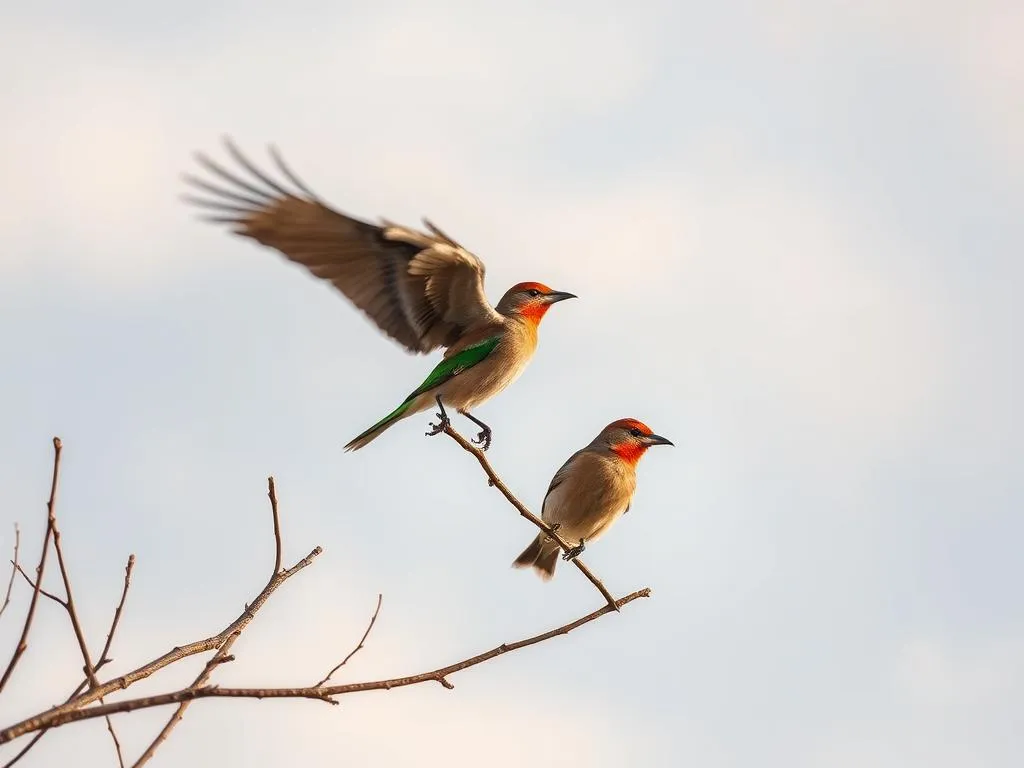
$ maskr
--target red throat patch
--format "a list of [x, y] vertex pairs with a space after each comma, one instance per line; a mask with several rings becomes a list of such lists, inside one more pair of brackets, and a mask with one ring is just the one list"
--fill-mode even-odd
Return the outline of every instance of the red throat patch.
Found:
[[612, 446], [611, 450], [615, 453], [625, 462], [635, 466], [644, 454], [648, 447], [636, 442], [630, 441]]
[[532, 322], [536, 325], [540, 323], [542, 319], [550, 307], [550, 304], [542, 300], [527, 303], [519, 310], [519, 314]]

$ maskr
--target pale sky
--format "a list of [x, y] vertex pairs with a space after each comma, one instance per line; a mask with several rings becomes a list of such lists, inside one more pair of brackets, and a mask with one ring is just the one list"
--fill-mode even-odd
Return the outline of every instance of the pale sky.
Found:
[[[357, 642], [380, 591], [384, 608], [366, 647], [343, 671], [342, 682], [412, 674], [551, 628], [601, 606], [598, 594], [570, 566], [548, 584], [508, 566], [535, 533], [484, 481], [475, 461], [446, 438], [425, 439], [426, 414], [410, 419], [355, 455], [340, 448], [417, 386], [436, 359], [406, 355], [336, 293], [270, 251], [198, 221], [178, 197], [196, 149], [223, 159], [220, 136], [229, 135], [262, 166], [271, 142], [321, 198], [354, 215], [416, 224], [426, 215], [484, 259], [492, 301], [518, 280], [538, 280], [581, 296], [550, 311], [528, 373], [476, 413], [495, 428], [491, 461], [517, 494], [537, 510], [553, 471], [610, 420], [636, 416], [677, 443], [643, 459], [634, 509], [583, 557], [617, 595], [650, 585], [654, 595], [577, 632], [453, 676], [453, 692], [434, 685], [344, 698], [339, 708], [308, 701], [199, 701], [151, 765], [556, 766], [1016, 767], [1024, 748], [1024, 580], [1020, 312], [1011, 303], [1024, 277], [1024, 11], [1018, 2], [608, 2], [518, 3], [180, 2], [163, 8], [103, 0], [27, 4], [5, 12], [0, 32], [0, 232], [0, 345], [5, 363], [0, 418], [0, 546], [6, 559], [18, 520], [24, 559], [33, 564], [41, 540], [54, 434], [66, 444], [59, 516], [87, 635], [98, 655], [130, 551], [139, 559], [108, 677], [222, 628], [260, 590], [273, 560], [265, 477], [277, 477], [289, 562], [320, 543], [326, 553], [276, 595], [234, 647], [238, 660], [216, 672], [220, 685], [298, 685], [314, 683]], [[26, 657], [0, 702], [3, 725], [55, 703], [76, 685], [81, 659], [64, 614], [43, 603]], [[49, 733], [23, 765], [117, 765], [102, 721]], [[162, 708], [115, 721], [132, 761], [172, 713]], [[0, 626], [3, 664], [19, 633], [29, 591], [20, 584]], [[204, 663], [197, 658], [126, 692], [133, 696], [183, 685]]]

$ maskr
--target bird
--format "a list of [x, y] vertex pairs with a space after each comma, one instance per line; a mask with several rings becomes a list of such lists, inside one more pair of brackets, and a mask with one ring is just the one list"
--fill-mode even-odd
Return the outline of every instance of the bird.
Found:
[[195, 154], [196, 161], [211, 174], [211, 180], [185, 172], [183, 180], [202, 195], [182, 194], [184, 201], [204, 209], [203, 220], [231, 226], [234, 233], [276, 250], [320, 279], [328, 281], [387, 335], [411, 353], [422, 354], [444, 347], [443, 358], [397, 408], [347, 443], [345, 452], [363, 448], [397, 422], [437, 405], [438, 424], [431, 422], [427, 435], [437, 435], [451, 423], [444, 404], [450, 405], [481, 428], [473, 442], [486, 451], [492, 443], [492, 429], [470, 412], [505, 389], [523, 372], [537, 348], [539, 323], [553, 304], [578, 296], [534, 281], [521, 282], [509, 288], [494, 307], [484, 292], [485, 265], [480, 259], [424, 217], [422, 231], [381, 218], [378, 225], [345, 214], [327, 205], [294, 174], [273, 145], [269, 152], [284, 180], [275, 180], [252, 164], [227, 137], [223, 140], [228, 152], [249, 177], [230, 171], [200, 152]]
[[[648, 448], [658, 445], [674, 445], [670, 440], [654, 433], [646, 424], [633, 418], [622, 418], [609, 424], [585, 447], [575, 452], [558, 470], [551, 481], [542, 504], [542, 518], [567, 542], [580, 542], [562, 555], [564, 560], [571, 560], [583, 552], [587, 543], [596, 540], [630, 509], [637, 482], [636, 471], [637, 464]], [[511, 565], [517, 568], [532, 567], [544, 582], [553, 579], [560, 549], [559, 544], [545, 532], [541, 532]]]

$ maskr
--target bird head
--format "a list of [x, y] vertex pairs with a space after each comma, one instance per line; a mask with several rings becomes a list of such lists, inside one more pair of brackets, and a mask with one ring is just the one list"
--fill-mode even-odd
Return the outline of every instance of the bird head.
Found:
[[520, 316], [538, 324], [551, 305], [567, 299], [576, 298], [575, 294], [554, 290], [543, 284], [536, 282], [523, 282], [512, 286], [504, 295], [496, 308], [498, 312], [506, 316]]
[[657, 445], [674, 445], [671, 441], [664, 437], [653, 433], [649, 427], [642, 422], [631, 418], [625, 418], [613, 422], [604, 428], [595, 442], [607, 448], [617, 455], [624, 461], [632, 465], [636, 464], [649, 447]]

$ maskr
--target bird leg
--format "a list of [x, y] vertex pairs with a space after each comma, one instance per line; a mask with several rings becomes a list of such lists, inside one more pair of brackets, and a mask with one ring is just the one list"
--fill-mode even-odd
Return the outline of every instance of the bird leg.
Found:
[[491, 444], [492, 440], [492, 431], [490, 427], [467, 411], [462, 409], [461, 413], [481, 428], [476, 439], [472, 439], [471, 442], [480, 446], [482, 451], [487, 451]]
[[573, 560], [585, 551], [585, 541], [581, 538], [578, 545], [571, 548], [562, 555], [562, 559], [566, 561]]
[[439, 420], [437, 424], [430, 422], [431, 431], [425, 432], [426, 436], [432, 436], [442, 433], [450, 424], [450, 419], [447, 414], [443, 405], [440, 394], [435, 397], [439, 410], [436, 414]]

